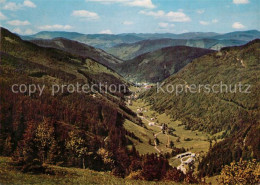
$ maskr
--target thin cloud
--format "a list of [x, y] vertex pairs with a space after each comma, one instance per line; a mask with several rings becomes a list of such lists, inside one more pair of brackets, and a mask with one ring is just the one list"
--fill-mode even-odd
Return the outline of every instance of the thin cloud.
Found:
[[200, 21], [198, 22], [202, 25], [209, 25], [209, 22], [205, 21]]
[[97, 2], [105, 4], [112, 3], [120, 3], [127, 6], [131, 6], [140, 7], [147, 8], [151, 8], [151, 9], [156, 7], [152, 2], [152, 0], [86, 0], [86, 2]]
[[206, 11], [204, 10], [200, 9], [202, 10], [199, 10], [195, 11], [199, 14], [202, 14]]
[[212, 23], [218, 23], [220, 21], [218, 19], [214, 19], [213, 18]]
[[249, 2], [249, 0], [233, 0], [233, 3], [236, 4], [248, 4]]
[[91, 20], [99, 19], [99, 15], [97, 13], [88, 11], [86, 10], [76, 10], [72, 12], [72, 16], [73, 16], [85, 19], [93, 19]]
[[237, 29], [241, 29], [245, 28], [245, 26], [239, 22], [235, 22], [232, 24], [232, 28]]
[[141, 11], [138, 13], [149, 16], [153, 16], [153, 17], [162, 19], [166, 21], [173, 22], [187, 22], [191, 21], [190, 17], [185, 14], [184, 12], [180, 11], [175, 12], [171, 11], [167, 13], [161, 10], [157, 11]]
[[26, 20], [27, 21], [13, 20], [11, 21], [6, 22], [10, 25], [15, 26], [23, 26], [30, 25], [30, 22]]
[[125, 21], [124, 20], [123, 25], [132, 25], [134, 23], [131, 21]]
[[171, 28], [175, 26], [174, 24], [164, 23], [166, 22], [161, 22], [158, 24], [160, 28], [166, 29], [167, 28]]
[[6, 20], [7, 18], [0, 10], [0, 20]]
[[47, 25], [39, 26], [38, 29], [43, 30], [67, 30], [72, 29], [72, 26], [68, 25], [64, 25], [57, 24], [53, 25]]

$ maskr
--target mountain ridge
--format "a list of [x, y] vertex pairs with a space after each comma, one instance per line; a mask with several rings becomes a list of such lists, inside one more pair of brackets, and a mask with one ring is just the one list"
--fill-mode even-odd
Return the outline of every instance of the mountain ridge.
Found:
[[123, 63], [124, 61], [121, 60], [111, 55], [100, 49], [97, 49], [91, 46], [75, 41], [63, 38], [58, 37], [50, 40], [44, 39], [34, 40], [30, 40], [30, 42], [34, 43], [40, 46], [46, 47], [50, 47], [55, 48], [69, 52], [85, 58], [90, 58], [110, 68], [115, 64]]
[[[220, 34], [212, 32], [192, 32], [179, 34], [165, 33], [159, 34], [161, 33], [149, 34], [138, 34], [134, 33], [134, 34], [129, 33], [119, 34], [85, 34], [76, 32], [54, 31], [43, 31], [33, 35], [21, 36], [21, 38], [26, 40], [37, 39], [52, 39], [56, 37], [63, 37], [69, 39], [78, 41], [98, 48], [105, 49], [123, 43], [132, 43], [137, 42], [142, 40], [153, 39], [165, 38], [180, 39], [212, 38], [212, 37], [224, 35], [225, 34]], [[244, 31], [245, 34], [249, 34], [247, 38], [246, 36], [243, 40], [248, 41], [252, 40], [256, 38], [249, 30], [248, 32]], [[256, 32], [258, 38], [260, 32], [256, 30], [252, 30]], [[231, 32], [227, 34], [236, 34], [236, 32]]]

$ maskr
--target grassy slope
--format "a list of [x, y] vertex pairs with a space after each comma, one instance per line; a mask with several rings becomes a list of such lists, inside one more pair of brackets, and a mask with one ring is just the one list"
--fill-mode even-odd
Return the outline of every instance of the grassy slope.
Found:
[[168, 47], [157, 50], [153, 52], [143, 54], [131, 60], [119, 65], [117, 71], [121, 74], [126, 78], [132, 81], [136, 81], [140, 82], [141, 81], [145, 82], [145, 81], [153, 83], [161, 81], [173, 74], [177, 72], [186, 65], [194, 59], [203, 55], [213, 52], [212, 50], [182, 46], [177, 46], [173, 47]]
[[23, 173], [16, 169], [11, 163], [11, 159], [6, 157], [0, 157], [0, 184], [38, 184], [47, 185], [54, 184], [52, 185], [58, 184], [56, 185], [66, 184], [70, 185], [77, 184], [112, 184], [116, 185], [127, 184], [131, 185], [134, 184], [138, 185], [155, 184], [173, 184], [173, 182], [152, 182], [137, 180], [139, 181], [119, 178], [112, 175], [108, 172], [98, 172], [86, 169], [85, 170], [76, 168], [68, 168], [48, 165], [48, 169], [54, 173], [54, 175], [42, 174], [37, 174]]
[[244, 46], [224, 49], [219, 52], [203, 56], [195, 60], [176, 74], [166, 79], [163, 88], [168, 84], [176, 85], [177, 84], [185, 84], [185, 80], [188, 85], [193, 84], [210, 84], [211, 86], [214, 84], [219, 84], [221, 81], [225, 84], [235, 84], [240, 82], [243, 84], [251, 84], [251, 94], [237, 93], [194, 93], [183, 93], [177, 96], [173, 93], [156, 93], [156, 88], [151, 89], [150, 91], [144, 94], [144, 98], [150, 103], [152, 104], [154, 109], [160, 112], [165, 112], [175, 118], [179, 118], [191, 129], [197, 129], [215, 133], [232, 127], [234, 122], [241, 120], [246, 121], [259, 115], [259, 85], [259, 72], [260, 68], [259, 63], [259, 57], [260, 39]]

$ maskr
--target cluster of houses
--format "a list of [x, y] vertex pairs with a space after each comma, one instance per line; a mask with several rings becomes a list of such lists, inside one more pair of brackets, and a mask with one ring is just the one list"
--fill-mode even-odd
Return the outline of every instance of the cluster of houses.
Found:
[[[194, 164], [195, 160], [196, 154], [191, 152], [185, 152], [187, 153], [183, 153], [176, 156], [176, 158], [180, 159], [181, 163], [177, 168], [177, 169], [182, 171], [185, 175], [187, 171], [187, 169], [185, 167], [185, 165], [192, 166]], [[185, 157], [189, 157], [188, 159], [184, 161], [182, 159]]]

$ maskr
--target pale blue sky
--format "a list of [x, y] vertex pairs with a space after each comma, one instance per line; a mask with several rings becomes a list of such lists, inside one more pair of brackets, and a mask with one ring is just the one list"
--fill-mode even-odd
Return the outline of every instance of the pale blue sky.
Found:
[[0, 25], [20, 34], [32, 34], [43, 30], [58, 31], [74, 31], [84, 33], [111, 33], [115, 34], [122, 33], [153, 33], [157, 32], [161, 33], [166, 32], [174, 33], [193, 32], [215, 32], [222, 33], [240, 30], [248, 30], [255, 29], [260, 30], [260, 0], [0, 0]]

